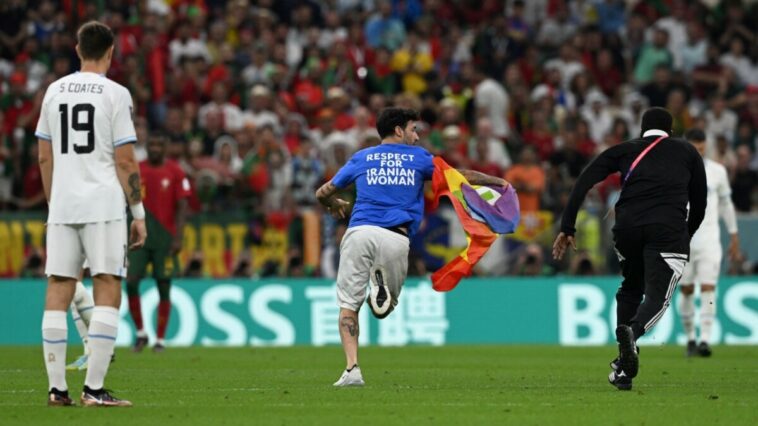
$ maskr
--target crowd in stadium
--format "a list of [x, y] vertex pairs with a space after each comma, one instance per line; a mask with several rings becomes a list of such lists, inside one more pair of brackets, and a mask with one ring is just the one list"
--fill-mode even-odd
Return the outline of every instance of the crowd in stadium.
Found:
[[[758, 1], [748, 1], [487, 0], [119, 0], [99, 1], [5, 0], [0, 7], [0, 212], [44, 210], [46, 206], [36, 154], [35, 127], [46, 86], [78, 68], [74, 34], [79, 24], [95, 18], [109, 25], [117, 36], [110, 78], [126, 86], [133, 96], [139, 160], [146, 158], [144, 143], [151, 131], [166, 133], [170, 139], [169, 153], [192, 179], [192, 212], [211, 214], [242, 209], [255, 221], [279, 220], [289, 224], [301, 211], [318, 209], [314, 192], [357, 150], [380, 142], [373, 123], [379, 110], [391, 104], [421, 111], [420, 143], [453, 166], [505, 177], [518, 190], [523, 219], [538, 211], [548, 211], [559, 217], [576, 177], [595, 154], [638, 134], [642, 110], [649, 106], [664, 106], [675, 116], [674, 134], [698, 127], [707, 133], [707, 155], [728, 168], [736, 210], [749, 213], [758, 207]], [[512, 273], [541, 274], [559, 268], [594, 268], [579, 261], [572, 265], [546, 265], [529, 259], [545, 257], [539, 246], [525, 245]], [[620, 185], [618, 178], [603, 182], [588, 200], [587, 210], [602, 218], [614, 201]], [[346, 225], [325, 219], [322, 234], [324, 252], [328, 254]]]

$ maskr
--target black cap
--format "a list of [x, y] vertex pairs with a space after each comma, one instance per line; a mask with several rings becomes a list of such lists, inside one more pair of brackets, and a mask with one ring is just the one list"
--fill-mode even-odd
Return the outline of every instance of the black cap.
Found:
[[672, 115], [665, 109], [660, 107], [653, 107], [646, 110], [642, 116], [641, 129], [642, 134], [649, 130], [655, 129], [664, 131], [670, 135], [672, 131], [673, 123]]

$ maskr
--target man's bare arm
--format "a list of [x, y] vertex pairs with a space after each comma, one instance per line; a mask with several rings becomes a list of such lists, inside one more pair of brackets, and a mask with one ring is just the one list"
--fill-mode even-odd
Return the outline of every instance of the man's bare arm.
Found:
[[323, 205], [327, 207], [331, 206], [331, 198], [339, 189], [333, 184], [331, 180], [321, 186], [316, 192], [316, 196], [319, 202]]
[[509, 183], [505, 179], [498, 177], [492, 176], [479, 172], [472, 170], [462, 169], [464, 170], [458, 170], [471, 185], [496, 186], [506, 187]]
[[320, 187], [316, 192], [316, 196], [319, 202], [336, 218], [343, 219], [349, 216], [348, 211], [349, 203], [341, 199], [334, 196], [339, 189], [330, 180]]
[[132, 212], [133, 219], [130, 229], [130, 249], [137, 249], [143, 246], [147, 237], [145, 221], [145, 211], [142, 204], [141, 183], [138, 164], [134, 155], [133, 144], [127, 144], [116, 147], [115, 154], [116, 171], [120, 184], [126, 195], [127, 200]]
[[41, 176], [46, 200], [49, 205], [50, 202], [51, 191], [52, 183], [53, 161], [53, 150], [51, 141], [42, 139], [38, 139], [38, 160], [41, 172]]
[[126, 144], [120, 146], [115, 149], [115, 153], [116, 169], [119, 181], [126, 195], [127, 201], [130, 206], [142, 202], [141, 189], [141, 183], [138, 164], [135, 158], [132, 144]]

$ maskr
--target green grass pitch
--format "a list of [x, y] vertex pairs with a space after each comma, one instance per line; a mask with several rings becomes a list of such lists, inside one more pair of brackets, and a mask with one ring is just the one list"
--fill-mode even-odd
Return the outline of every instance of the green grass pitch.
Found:
[[[614, 355], [613, 347], [565, 348], [554, 346], [477, 346], [415, 347], [390, 348], [362, 347], [360, 354], [366, 388], [332, 388], [344, 365], [340, 347], [248, 348], [169, 348], [164, 354], [135, 354], [119, 348], [106, 383], [119, 396], [134, 401], [135, 407], [129, 409], [69, 408], [49, 408], [45, 406], [47, 382], [39, 347], [0, 347], [0, 425], [124, 424], [139, 425], [301, 424], [308, 425], [424, 424], [609, 425], [758, 425], [758, 347], [716, 347], [711, 359], [684, 359], [682, 347], [643, 347], [640, 373], [631, 392], [618, 391], [607, 383], [608, 363]], [[69, 388], [77, 397], [84, 380], [84, 372], [67, 372]], [[69, 346], [69, 359], [79, 354], [80, 346]]]

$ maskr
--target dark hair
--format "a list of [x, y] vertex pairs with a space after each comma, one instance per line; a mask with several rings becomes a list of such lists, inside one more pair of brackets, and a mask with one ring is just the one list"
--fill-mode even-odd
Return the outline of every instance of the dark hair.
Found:
[[416, 110], [390, 107], [382, 110], [377, 120], [376, 128], [381, 138], [383, 139], [394, 134], [394, 130], [396, 126], [405, 127], [409, 121], [419, 121], [419, 114]]
[[169, 135], [165, 132], [161, 130], [155, 130], [157, 131], [153, 131], [148, 134], [148, 140], [159, 140], [162, 142], [166, 143], [170, 141]]
[[643, 134], [648, 130], [655, 129], [664, 131], [669, 134], [671, 133], [673, 124], [673, 119], [670, 113], [666, 109], [659, 107], [653, 107], [648, 109], [643, 113], [641, 127], [641, 131]]
[[114, 43], [114, 35], [112, 31], [108, 26], [96, 21], [91, 21], [81, 26], [77, 33], [77, 42], [79, 47], [79, 51], [83, 60], [98, 60], [104, 57], [107, 51]]
[[687, 130], [684, 135], [685, 138], [690, 142], [704, 142], [706, 138], [705, 134], [702, 130], [694, 128], [693, 129]]

